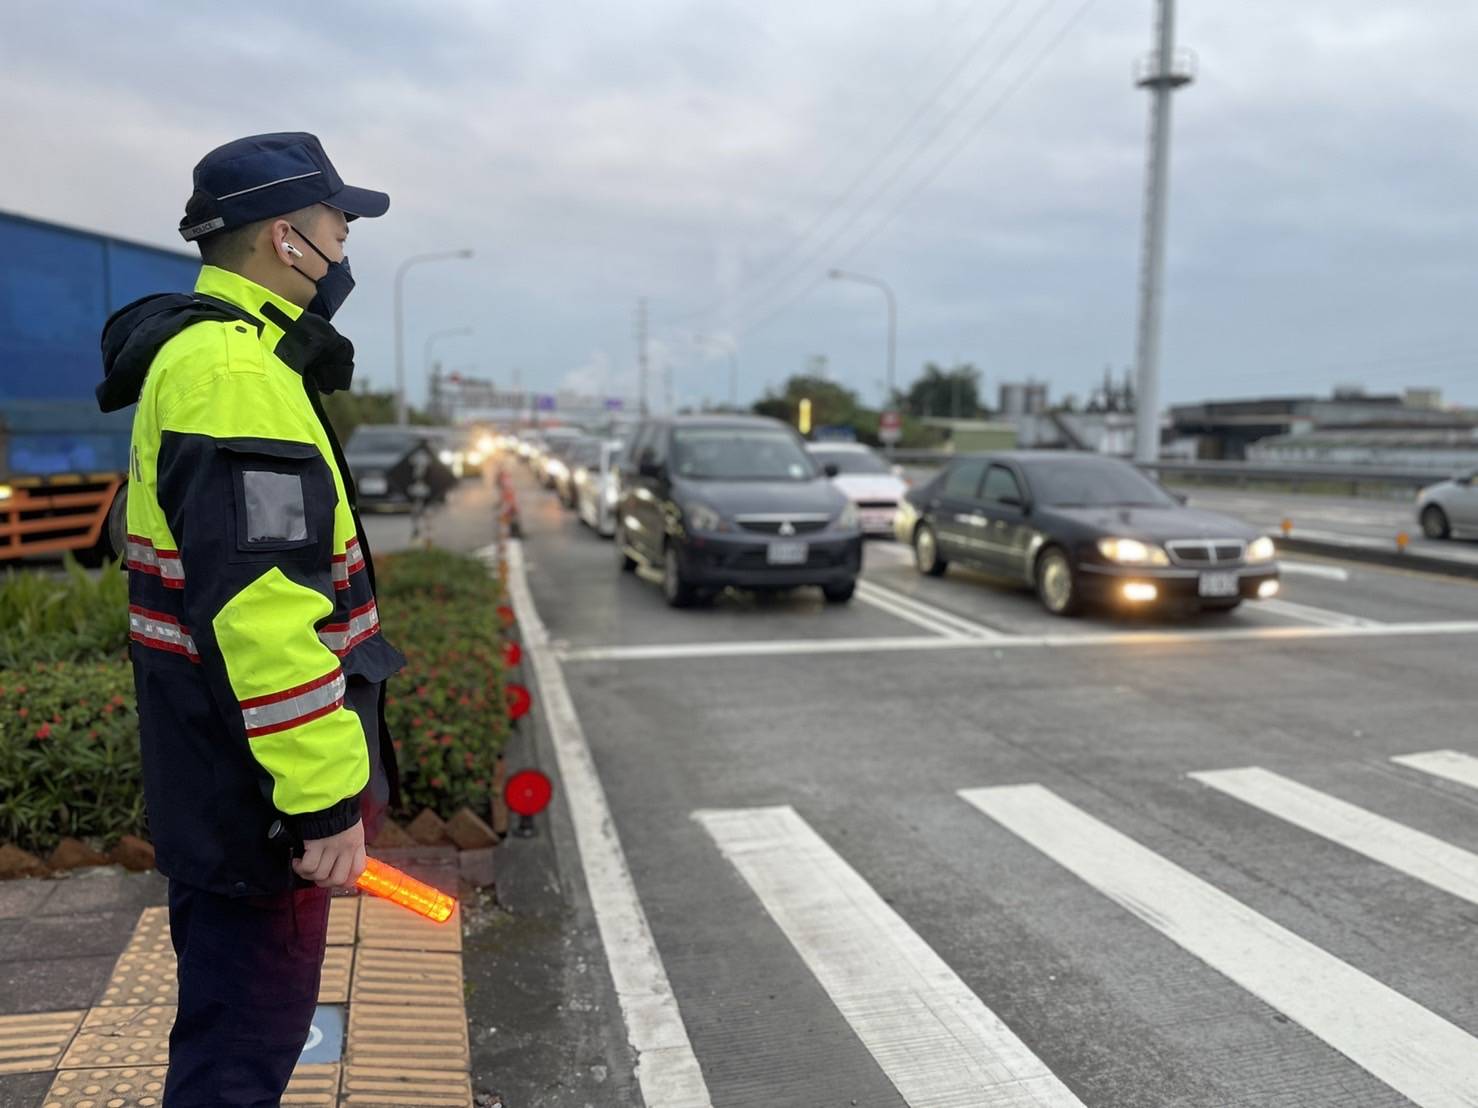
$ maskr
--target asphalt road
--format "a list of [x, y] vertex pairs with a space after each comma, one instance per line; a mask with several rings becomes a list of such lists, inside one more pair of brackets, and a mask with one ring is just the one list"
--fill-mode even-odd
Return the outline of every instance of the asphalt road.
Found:
[[[557, 823], [582, 849], [559, 852], [562, 878], [598, 919], [607, 965], [593, 968], [601, 997], [617, 990], [631, 1035], [649, 1045], [639, 1072], [654, 1108], [709, 1103], [727, 1108], [989, 1105], [1196, 1106], [1454, 1105], [1478, 1103], [1478, 789], [1434, 774], [1469, 772], [1460, 760], [1397, 764], [1393, 757], [1448, 748], [1478, 756], [1471, 704], [1478, 647], [1478, 586], [1466, 581], [1305, 559], [1288, 565], [1281, 599], [1210, 619], [1051, 619], [1031, 597], [965, 572], [924, 580], [891, 543], [868, 546], [864, 587], [850, 606], [827, 606], [809, 589], [782, 597], [724, 596], [708, 609], [668, 611], [655, 582], [617, 572], [613, 550], [521, 477], [527, 593], [548, 634], [546, 674], [568, 686], [570, 714], [546, 681], [540, 708], [561, 755]], [[600, 1103], [637, 1103], [628, 1059], [610, 1058], [615, 1095]], [[587, 743], [594, 777], [566, 775]], [[1193, 779], [1192, 774], [1256, 766], [1268, 772]]]

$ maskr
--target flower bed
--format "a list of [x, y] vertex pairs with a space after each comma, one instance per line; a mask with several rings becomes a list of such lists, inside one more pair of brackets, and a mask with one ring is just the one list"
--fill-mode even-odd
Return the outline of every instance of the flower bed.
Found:
[[[132, 678], [126, 655], [126, 581], [112, 568], [96, 576], [69, 568], [64, 578], [12, 571], [0, 580], [0, 779], [0, 839], [44, 855], [67, 835], [107, 846], [124, 834], [147, 835]], [[379, 604], [388, 636], [407, 656], [408, 666], [389, 683], [387, 715], [402, 770], [402, 819], [427, 808], [447, 817], [462, 805], [485, 812], [496, 760], [510, 731], [503, 687], [502, 637], [496, 614], [502, 591], [480, 560], [433, 550], [386, 557], [379, 565]]]

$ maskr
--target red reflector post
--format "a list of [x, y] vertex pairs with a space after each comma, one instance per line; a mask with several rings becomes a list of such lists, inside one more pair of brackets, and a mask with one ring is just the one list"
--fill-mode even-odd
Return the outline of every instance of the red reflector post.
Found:
[[506, 641], [503, 647], [503, 659], [505, 667], [511, 669], [521, 665], [523, 652], [521, 646], [517, 641]]
[[512, 720], [519, 720], [528, 713], [531, 707], [532, 701], [531, 695], [525, 686], [515, 683], [510, 683], [505, 688], [505, 692], [509, 714]]
[[538, 770], [524, 769], [513, 774], [508, 780], [505, 787], [505, 799], [510, 810], [521, 816], [532, 816], [544, 811], [552, 798], [552, 783], [546, 775]]

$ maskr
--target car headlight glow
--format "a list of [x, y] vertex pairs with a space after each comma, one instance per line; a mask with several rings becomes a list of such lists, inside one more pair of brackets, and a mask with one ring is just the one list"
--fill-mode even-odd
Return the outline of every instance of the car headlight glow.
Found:
[[718, 511], [705, 504], [695, 502], [688, 504], [685, 508], [685, 514], [688, 526], [692, 530], [700, 532], [715, 532], [727, 529], [725, 522]]
[[1262, 536], [1248, 544], [1245, 557], [1247, 562], [1256, 563], [1263, 563], [1271, 561], [1276, 557], [1276, 548], [1273, 538], [1266, 536]]
[[604, 487], [603, 496], [605, 503], [609, 506], [613, 507], [617, 504], [618, 498], [618, 492], [617, 487], [614, 481], [607, 481]]
[[854, 530], [860, 528], [860, 517], [855, 503], [849, 500], [834, 522], [835, 528], [843, 530]]
[[1131, 538], [1105, 538], [1098, 541], [1097, 548], [1101, 556], [1111, 562], [1123, 565], [1148, 566], [1163, 566], [1169, 564], [1169, 557], [1162, 547]]
[[450, 465], [454, 462], [455, 454], [451, 449], [442, 449], [438, 454], [438, 458], [443, 464]]

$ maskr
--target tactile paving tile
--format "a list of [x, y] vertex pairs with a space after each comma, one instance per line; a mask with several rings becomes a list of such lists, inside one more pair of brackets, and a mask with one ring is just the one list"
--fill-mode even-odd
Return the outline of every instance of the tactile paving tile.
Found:
[[164, 907], [150, 907], [144, 909], [141, 913], [125, 953], [168, 954], [173, 959], [174, 951], [170, 936], [168, 910]]
[[359, 939], [362, 947], [368, 946], [407, 950], [458, 952], [462, 950], [459, 906], [445, 923], [435, 923], [389, 901], [367, 896], [361, 907], [359, 921]]
[[87, 1012], [72, 1010], [8, 1016], [0, 1016], [0, 1074], [48, 1072], [54, 1069]]
[[57, 1074], [42, 1103], [42, 1108], [158, 1108], [162, 1103], [166, 1069], [162, 1066], [66, 1070]]
[[327, 943], [331, 946], [340, 945], [352, 945], [356, 940], [360, 908], [360, 896], [335, 896], [330, 903]]
[[460, 955], [448, 953], [417, 952], [362, 946], [355, 963], [351, 996], [353, 1003], [463, 1008], [465, 1003], [462, 961]]
[[91, 1009], [61, 1061], [60, 1069], [81, 1069], [168, 1065], [168, 1038], [174, 1015], [173, 1006], [118, 1006]]
[[354, 960], [354, 946], [328, 946], [325, 951], [318, 1000], [319, 1004], [343, 1004], [349, 1001], [351, 970]]
[[388, 1065], [346, 1065], [343, 1077], [340, 1104], [360, 1108], [398, 1108], [402, 1106], [417, 1108], [466, 1108], [473, 1103], [469, 1075], [463, 1070], [407, 1072]]
[[470, 1062], [466, 1014], [461, 1006], [421, 1009], [403, 1005], [350, 1004], [344, 1061], [347, 1066], [371, 1067], [400, 1073], [421, 1071], [445, 1074], [467, 1072]]
[[302, 1108], [333, 1108], [337, 1105], [340, 1079], [340, 1066], [336, 1063], [300, 1065], [296, 1067], [280, 1101], [281, 1105]]
[[101, 998], [97, 1003], [97, 1007], [114, 1007], [122, 1005], [174, 1005], [177, 1001], [176, 958], [172, 948], [165, 952], [139, 951], [127, 950], [120, 956]]

